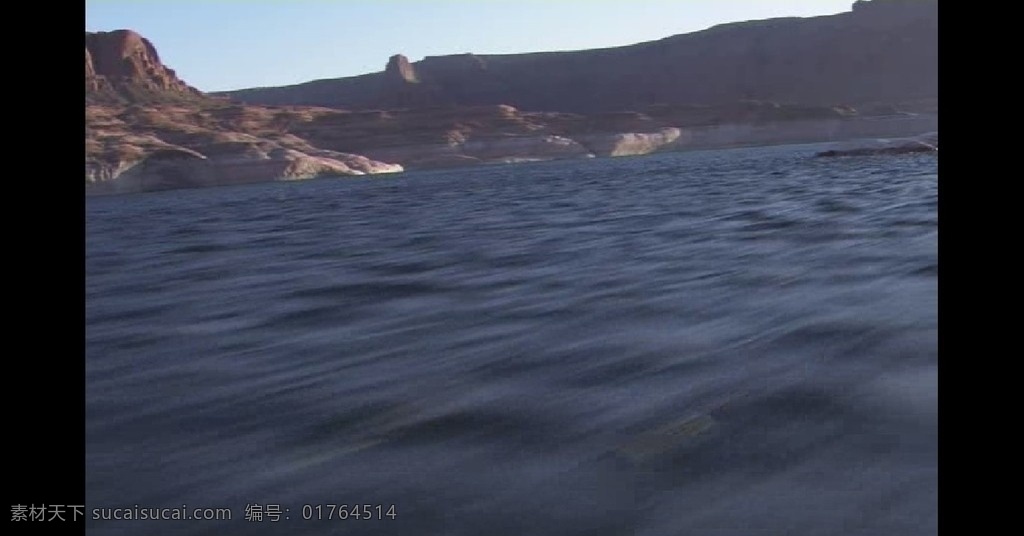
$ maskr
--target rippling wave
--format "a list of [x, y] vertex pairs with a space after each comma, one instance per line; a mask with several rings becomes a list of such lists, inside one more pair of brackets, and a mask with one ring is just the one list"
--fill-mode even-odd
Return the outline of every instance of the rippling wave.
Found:
[[[791, 146], [410, 173], [395, 177], [312, 181], [88, 199], [86, 239], [87, 507], [231, 507], [234, 521], [89, 521], [89, 531], [98, 534], [274, 534], [557, 535], [634, 534], [823, 535], [934, 534], [937, 522], [937, 160], [932, 154], [814, 160], [815, 146]], [[395, 520], [302, 520], [303, 504], [395, 504]], [[277, 524], [244, 522], [244, 506], [276, 503], [291, 513]]]

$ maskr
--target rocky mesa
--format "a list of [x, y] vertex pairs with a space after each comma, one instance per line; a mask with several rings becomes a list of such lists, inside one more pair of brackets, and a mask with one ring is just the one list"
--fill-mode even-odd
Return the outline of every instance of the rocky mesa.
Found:
[[577, 51], [495, 55], [469, 54], [427, 57], [414, 63], [401, 55], [394, 56], [382, 72], [352, 77], [320, 80], [289, 86], [241, 89], [223, 93], [240, 102], [255, 104], [313, 105], [350, 109], [379, 109], [429, 106], [472, 106], [507, 104], [522, 110], [592, 113], [642, 109], [653, 104], [680, 105], [711, 104], [723, 105], [748, 100], [827, 106], [837, 104], [860, 105], [882, 102], [900, 102], [937, 97], [938, 43], [938, 0], [859, 0], [845, 13], [807, 18], [782, 18], [725, 24], [702, 31], [621, 47]]

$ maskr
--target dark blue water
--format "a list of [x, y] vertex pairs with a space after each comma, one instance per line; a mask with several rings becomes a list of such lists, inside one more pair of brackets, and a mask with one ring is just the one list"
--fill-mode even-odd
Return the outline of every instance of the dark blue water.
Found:
[[[233, 521], [89, 521], [90, 534], [689, 535], [923, 535], [937, 532], [937, 158], [931, 155], [815, 159], [816, 146], [793, 146], [483, 168], [98, 198], [87, 202], [87, 508], [232, 508]], [[395, 519], [303, 520], [303, 507], [332, 504], [395, 505]], [[281, 521], [246, 522], [245, 504], [280, 505]]]

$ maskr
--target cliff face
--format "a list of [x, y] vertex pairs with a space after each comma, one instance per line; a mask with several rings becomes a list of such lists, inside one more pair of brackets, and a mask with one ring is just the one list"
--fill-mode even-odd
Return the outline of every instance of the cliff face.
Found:
[[155, 48], [147, 39], [129, 29], [109, 32], [85, 33], [85, 82], [87, 101], [102, 102], [129, 102], [162, 100], [179, 100], [199, 97], [201, 93], [178, 78], [175, 72], [163, 65]]
[[419, 82], [414, 67], [404, 55], [397, 54], [391, 57], [385, 69], [385, 79], [391, 80], [396, 84], [414, 84]]
[[[415, 64], [393, 58], [385, 72], [283, 87], [228, 91], [231, 98], [247, 103], [309, 105], [358, 109], [371, 109], [419, 106], [509, 104], [524, 110], [590, 112], [638, 109], [657, 104], [677, 105], [730, 103], [746, 99], [818, 105], [841, 103], [898, 102], [937, 97], [937, 0], [859, 0], [848, 13], [812, 18], [787, 18], [722, 25], [703, 31], [625, 47], [583, 51], [501, 55], [462, 55], [425, 58]], [[400, 92], [392, 90], [395, 80], [407, 81]]]

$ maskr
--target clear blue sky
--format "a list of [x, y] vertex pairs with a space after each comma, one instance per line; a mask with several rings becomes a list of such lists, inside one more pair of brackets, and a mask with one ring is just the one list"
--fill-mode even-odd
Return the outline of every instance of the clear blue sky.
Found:
[[848, 11], [854, 0], [86, 0], [86, 31], [105, 31], [128, 28], [152, 40], [164, 62], [186, 82], [204, 91], [291, 84], [322, 78], [348, 76], [383, 70], [389, 55], [402, 52], [414, 62], [426, 56], [469, 52], [485, 54], [584, 49], [624, 45], [695, 31], [726, 22], [788, 16], [812, 16]]

